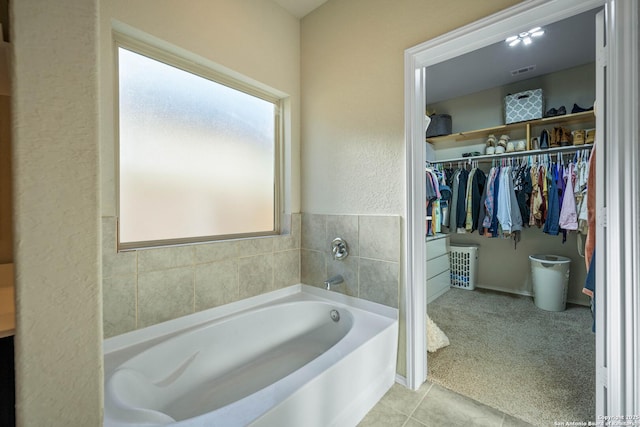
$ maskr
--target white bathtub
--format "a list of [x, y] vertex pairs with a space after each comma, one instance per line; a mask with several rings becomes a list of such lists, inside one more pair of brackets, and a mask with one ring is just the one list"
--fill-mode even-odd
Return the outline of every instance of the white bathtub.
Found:
[[[163, 425], [212, 427], [217, 426], [355, 426], [393, 384], [395, 376], [398, 325], [396, 309], [303, 285], [297, 285], [285, 289], [194, 314], [108, 339], [104, 343], [105, 371], [105, 426]], [[330, 317], [339, 312], [340, 319], [336, 321]]]

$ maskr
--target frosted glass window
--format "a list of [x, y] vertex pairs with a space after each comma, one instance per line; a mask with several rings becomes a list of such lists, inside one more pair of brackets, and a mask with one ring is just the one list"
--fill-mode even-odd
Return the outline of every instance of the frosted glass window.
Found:
[[227, 236], [273, 234], [276, 228], [276, 142], [278, 105], [274, 103], [129, 50], [119, 46], [118, 51], [119, 85], [119, 228], [121, 245], [144, 242], [198, 240]]

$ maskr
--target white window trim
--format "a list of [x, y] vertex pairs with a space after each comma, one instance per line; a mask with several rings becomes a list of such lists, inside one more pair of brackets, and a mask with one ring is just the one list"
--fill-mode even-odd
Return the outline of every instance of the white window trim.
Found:
[[[155, 39], [150, 43], [151, 39], [143, 41], [139, 38], [128, 34], [133, 31], [125, 26], [126, 33], [113, 29], [114, 86], [114, 104], [115, 182], [117, 242], [118, 251], [132, 250], [159, 247], [250, 238], [276, 236], [280, 235], [282, 228], [284, 176], [283, 172], [284, 158], [284, 136], [286, 95], [265, 86], [228, 69], [181, 50], [180, 53], [174, 53], [175, 49], [168, 49], [159, 45]], [[123, 48], [166, 64], [264, 100], [274, 104], [276, 108], [275, 119], [274, 190], [274, 229], [269, 231], [170, 239], [121, 243], [119, 230], [120, 210], [119, 154], [120, 150], [119, 119], [119, 71], [118, 48]]]

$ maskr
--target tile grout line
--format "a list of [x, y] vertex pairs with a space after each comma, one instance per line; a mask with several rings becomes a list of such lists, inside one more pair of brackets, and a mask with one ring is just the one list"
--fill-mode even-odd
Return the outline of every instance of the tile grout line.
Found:
[[[429, 393], [433, 387], [434, 383], [431, 383], [428, 388], [424, 395], [416, 405], [407, 418], [405, 422], [405, 424], [410, 420], [415, 412], [422, 403]], [[421, 424], [423, 423], [419, 421], [417, 421]]]

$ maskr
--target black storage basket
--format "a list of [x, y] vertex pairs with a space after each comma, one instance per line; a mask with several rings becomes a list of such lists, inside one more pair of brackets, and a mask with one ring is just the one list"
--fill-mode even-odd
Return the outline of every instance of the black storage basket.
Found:
[[452, 119], [450, 115], [446, 114], [434, 114], [430, 116], [431, 121], [426, 131], [426, 138], [452, 134]]

